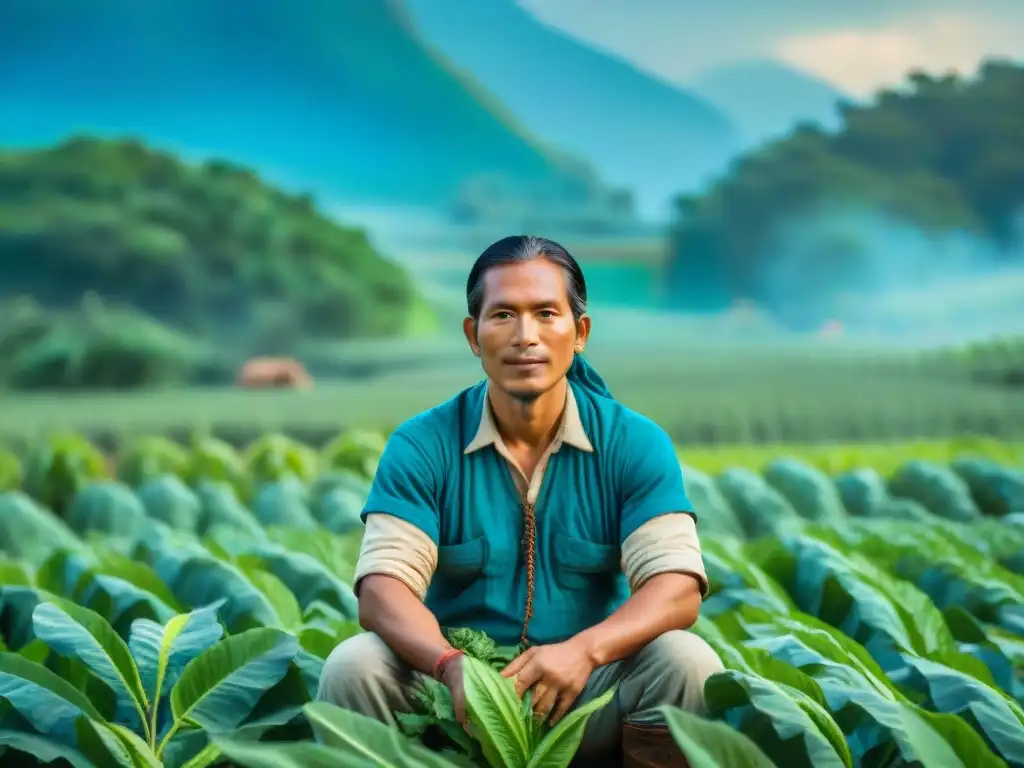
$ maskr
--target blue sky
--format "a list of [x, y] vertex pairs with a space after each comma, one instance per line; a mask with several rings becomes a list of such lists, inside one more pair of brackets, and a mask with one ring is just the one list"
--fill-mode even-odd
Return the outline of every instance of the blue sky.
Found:
[[953, 68], [965, 73], [973, 70], [981, 58], [990, 55], [1024, 57], [1024, 0], [975, 0], [969, 3], [946, 0], [861, 0], [856, 4], [829, 0], [719, 0], [715, 2], [692, 0], [517, 0], [541, 20], [601, 48], [611, 51], [666, 79], [683, 84], [705, 69], [743, 59], [773, 58], [819, 76], [853, 96], [865, 96], [883, 86], [897, 84], [911, 66], [937, 72]]

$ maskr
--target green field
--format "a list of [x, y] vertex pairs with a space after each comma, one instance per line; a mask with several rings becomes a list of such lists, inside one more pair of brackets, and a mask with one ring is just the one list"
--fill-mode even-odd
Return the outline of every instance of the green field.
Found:
[[[1016, 388], [972, 380], [967, 374], [898, 351], [814, 343], [795, 344], [727, 342], [721, 349], [634, 333], [628, 316], [619, 314], [614, 338], [596, 336], [590, 357], [619, 400], [658, 421], [680, 445], [864, 442], [982, 436], [1009, 439], [1024, 438], [1024, 400]], [[18, 440], [53, 431], [78, 430], [112, 444], [131, 434], [169, 433], [181, 438], [196, 430], [209, 430], [239, 445], [268, 430], [282, 431], [319, 444], [343, 428], [391, 429], [405, 419], [448, 398], [482, 378], [480, 367], [460, 340], [437, 342], [413, 339], [390, 345], [340, 345], [336, 348], [311, 350], [306, 358], [312, 366], [338, 375], [322, 377], [310, 391], [242, 391], [230, 386], [137, 392], [0, 394], [0, 438]], [[663, 332], [670, 339], [675, 329], [668, 325]]]
[[[516, 653], [459, 628], [448, 628], [449, 640], [469, 653], [466, 682], [473, 737], [455, 726], [447, 689], [434, 685], [397, 731], [312, 700], [324, 660], [337, 643], [361, 630], [350, 584], [362, 528], [358, 517], [384, 439], [350, 433], [319, 452], [269, 434], [239, 452], [210, 439], [186, 448], [159, 440], [133, 444], [113, 465], [90, 443], [71, 437], [0, 457], [0, 487], [17, 488], [0, 493], [0, 765], [27, 768], [53, 763], [81, 768], [184, 768], [346, 765], [523, 768], [558, 739], [565, 749], [532, 765], [566, 768], [586, 722], [586, 712], [557, 730], [521, 718], [513, 690], [494, 671]], [[991, 441], [897, 446], [796, 447], [717, 449], [682, 455], [687, 486], [697, 511], [711, 590], [694, 629], [718, 651], [727, 669], [706, 683], [707, 719], [669, 708], [665, 716], [694, 768], [729, 766], [851, 768], [1015, 766], [1024, 762], [1024, 514], [1024, 446]]]

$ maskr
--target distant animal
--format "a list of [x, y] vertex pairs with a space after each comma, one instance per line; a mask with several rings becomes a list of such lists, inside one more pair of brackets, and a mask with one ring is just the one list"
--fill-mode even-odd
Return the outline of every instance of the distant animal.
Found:
[[302, 364], [293, 358], [259, 357], [248, 360], [239, 371], [236, 382], [238, 386], [249, 388], [280, 388], [307, 389], [313, 387], [313, 380]]

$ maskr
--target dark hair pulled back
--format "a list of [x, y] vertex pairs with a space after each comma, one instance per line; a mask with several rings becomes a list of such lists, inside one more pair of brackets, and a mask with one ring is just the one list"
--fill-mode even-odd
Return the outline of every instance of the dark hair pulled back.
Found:
[[468, 313], [475, 320], [479, 320], [484, 298], [484, 277], [487, 271], [494, 267], [540, 259], [544, 259], [562, 268], [565, 273], [571, 311], [576, 321], [587, 311], [587, 290], [583, 272], [575, 259], [563, 246], [547, 238], [527, 235], [515, 235], [503, 238], [491, 244], [479, 255], [470, 271], [467, 281], [466, 294]]

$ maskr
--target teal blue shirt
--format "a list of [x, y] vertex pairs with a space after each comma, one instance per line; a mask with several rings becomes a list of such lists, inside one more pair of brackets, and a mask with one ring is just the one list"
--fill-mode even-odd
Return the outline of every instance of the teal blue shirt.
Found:
[[[402, 519], [422, 530], [438, 547], [438, 565], [424, 601], [443, 627], [469, 627], [484, 631], [501, 644], [518, 643], [525, 615], [527, 581], [523, 548], [523, 517], [521, 499], [506, 462], [493, 446], [467, 454], [463, 453], [477, 431], [486, 402], [486, 382], [479, 383], [447, 401], [406, 421], [391, 435], [379, 464], [363, 514], [385, 513]], [[535, 507], [537, 521], [534, 614], [529, 624], [528, 641], [537, 644], [559, 642], [606, 619], [630, 594], [621, 566], [621, 547], [629, 536], [650, 519], [669, 513], [692, 512], [675, 449], [668, 435], [653, 421], [570, 379], [582, 424], [594, 449], [591, 453], [566, 444], [550, 458]]]

